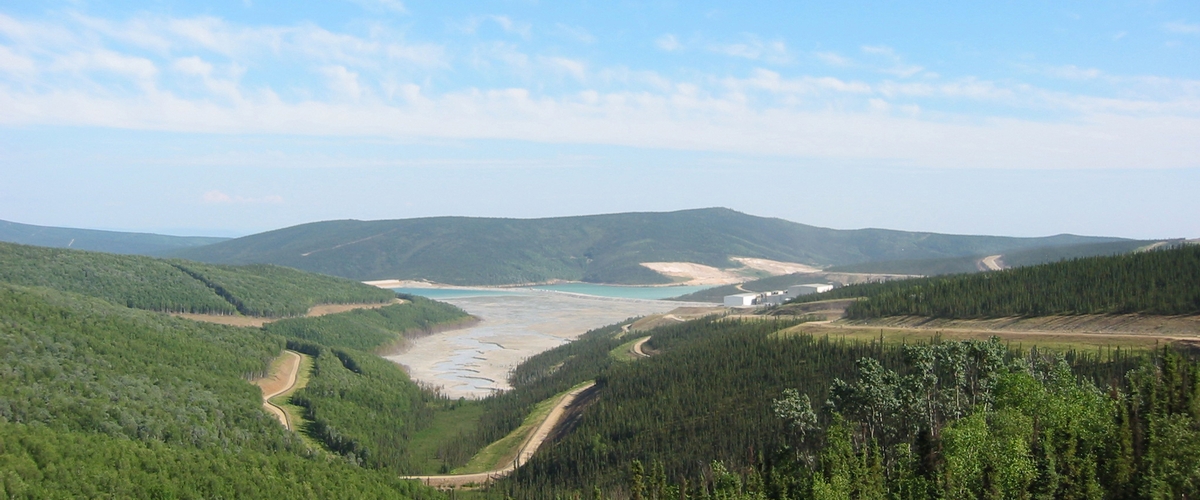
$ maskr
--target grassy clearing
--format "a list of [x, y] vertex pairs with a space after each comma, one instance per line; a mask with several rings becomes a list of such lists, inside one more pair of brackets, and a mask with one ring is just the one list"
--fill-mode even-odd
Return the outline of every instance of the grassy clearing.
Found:
[[633, 353], [633, 347], [638, 342], [649, 337], [650, 336], [638, 336], [610, 351], [610, 356], [619, 361], [633, 361], [641, 358]]
[[454, 474], [467, 474], [484, 472], [500, 468], [512, 462], [517, 456], [521, 448], [533, 432], [547, 417], [555, 405], [569, 393], [592, 382], [587, 380], [537, 404], [531, 413], [526, 417], [521, 426], [511, 432], [506, 436], [490, 444], [478, 453], [465, 465], [451, 472]]
[[307, 435], [307, 427], [312, 423], [303, 418], [305, 409], [291, 403], [291, 397], [294, 392], [307, 386], [311, 377], [311, 372], [313, 365], [313, 358], [306, 354], [300, 353], [301, 359], [297, 375], [296, 384], [290, 389], [268, 400], [278, 406], [287, 414], [290, 421], [304, 442], [312, 449], [323, 449], [322, 445]]
[[1152, 349], [1168, 340], [1152, 336], [1086, 333], [1041, 333], [977, 330], [902, 329], [882, 327], [845, 327], [801, 324], [780, 332], [779, 335], [791, 335], [810, 334], [817, 337], [826, 336], [835, 339], [866, 341], [878, 340], [882, 337], [885, 343], [916, 343], [938, 338], [946, 340], [964, 340], [969, 339], [984, 340], [995, 336], [1017, 348], [1037, 347], [1041, 349], [1066, 350], [1091, 350], [1105, 348], [1140, 349]]
[[480, 402], [471, 400], [461, 400], [448, 407], [439, 409], [436, 414], [432, 425], [413, 436], [409, 444], [410, 455], [416, 460], [420, 460], [420, 474], [443, 474], [450, 471], [442, 469], [443, 463], [437, 456], [438, 446], [460, 434], [474, 430], [485, 409]]

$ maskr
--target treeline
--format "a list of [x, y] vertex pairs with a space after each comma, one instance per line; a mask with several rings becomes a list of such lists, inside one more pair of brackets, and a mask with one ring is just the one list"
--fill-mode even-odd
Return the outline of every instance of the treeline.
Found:
[[619, 324], [605, 327], [587, 332], [572, 342], [533, 356], [515, 368], [509, 378], [513, 390], [491, 395], [476, 403], [484, 407], [483, 414], [473, 430], [459, 434], [441, 444], [437, 451], [437, 459], [441, 461], [443, 470], [452, 470], [467, 463], [473, 456], [489, 444], [502, 438], [520, 426], [537, 404], [582, 382], [595, 379], [615, 362], [608, 353], [629, 339], [620, 337], [622, 330]]
[[[340, 347], [368, 351], [390, 347], [408, 337], [426, 334], [435, 328], [448, 326], [472, 320], [471, 316], [458, 307], [418, 296], [402, 295], [406, 303], [386, 306], [375, 309], [361, 309], [320, 317], [283, 319], [263, 326], [267, 331], [285, 337], [310, 341], [332, 347]], [[398, 295], [384, 289], [393, 298]]]
[[216, 294], [201, 282], [187, 275], [164, 260], [147, 257], [37, 247], [4, 243], [0, 243], [0, 281], [24, 286], [43, 286], [90, 296], [132, 308], [169, 312], [236, 314], [236, 308]]
[[306, 342], [289, 341], [289, 347], [315, 357], [309, 384], [292, 395], [291, 402], [305, 409], [304, 419], [308, 422], [304, 431], [330, 450], [346, 457], [351, 463], [401, 474], [421, 474], [408, 450], [408, 443], [413, 435], [430, 424], [433, 417], [432, 404], [437, 397], [432, 393], [421, 389], [395, 364], [368, 353], [346, 349], [334, 349]]
[[235, 306], [239, 313], [249, 316], [283, 317], [304, 315], [313, 306], [322, 304], [373, 303], [389, 302], [395, 298], [395, 292], [341, 278], [305, 272], [289, 268], [266, 264], [253, 264], [241, 266], [222, 266], [175, 260], [170, 260], [171, 264], [202, 282]]
[[201, 323], [129, 308], [88, 297], [49, 289], [0, 284], [0, 496], [36, 498], [121, 497], [201, 497], [356, 496], [384, 498], [441, 498], [440, 494], [415, 484], [399, 482], [391, 475], [354, 466], [313, 451], [261, 409], [261, 392], [245, 379], [263, 374], [284, 345], [284, 338], [256, 330]]
[[[1200, 313], [1200, 288], [1194, 285], [1200, 281], [1200, 246], [1185, 245], [1174, 248], [1115, 256], [1083, 258], [1001, 271], [847, 286], [825, 293], [800, 297], [790, 304], [842, 298], [865, 298], [847, 308], [846, 317], [854, 319], [909, 315], [945, 318], [969, 318], [1087, 314], [1119, 314], [1130, 313], [1171, 315]], [[786, 303], [775, 312], [785, 312], [789, 309]]]
[[[597, 486], [603, 498], [629, 496], [629, 466], [635, 459], [646, 465], [645, 475], [658, 468], [665, 484], [689, 484], [693, 493], [713, 478], [711, 463], [717, 460], [734, 472], [754, 470], [783, 474], [796, 449], [794, 427], [775, 415], [775, 403], [791, 390], [808, 397], [816, 410], [834, 394], [835, 380], [856, 380], [858, 359], [876, 359], [881, 368], [908, 374], [903, 346], [831, 341], [803, 335], [784, 335], [774, 333], [797, 324], [793, 321], [737, 321], [710, 319], [655, 329], [650, 344], [660, 354], [631, 363], [612, 363], [597, 376], [599, 391], [567, 434], [494, 489], [500, 494], [518, 498], [552, 498], [579, 494], [589, 498]], [[1113, 352], [1103, 362], [1094, 354], [1067, 353], [1065, 363], [1087, 378], [1099, 381], [1118, 379], [1139, 362], [1122, 352]], [[833, 421], [831, 414], [814, 413], [813, 425], [825, 430]], [[999, 345], [1002, 365], [1020, 358]], [[566, 362], [560, 368], [546, 367], [552, 374], [567, 368]], [[969, 408], [969, 400], [963, 400], [959, 408]], [[822, 436], [813, 445], [824, 445]]]
[[1193, 357], [1167, 346], [1150, 356], [1114, 356], [1104, 364], [1089, 363], [1092, 370], [1118, 376], [1109, 383], [1100, 385], [1061, 357], [1032, 354], [1016, 358], [996, 342], [968, 342], [906, 347], [903, 365], [894, 371], [873, 358], [860, 359], [856, 379], [833, 381], [824, 409], [813, 405], [808, 394], [789, 390], [773, 404], [775, 416], [786, 423], [787, 441], [772, 460], [739, 467], [720, 461], [709, 462], [705, 477], [692, 483], [667, 478], [660, 464], [652, 461], [649, 469], [635, 460], [627, 484], [632, 498], [811, 499], [1059, 498], [1134, 499], [1198, 498], [1200, 488], [1200, 366]]
[[99, 298], [128, 307], [156, 311], [213, 314], [238, 314], [274, 317], [304, 315], [312, 305], [331, 303], [377, 303], [391, 301], [395, 295], [391, 291], [340, 278], [313, 274], [273, 265], [217, 266], [177, 260], [166, 260], [140, 256], [111, 254], [0, 243], [0, 281], [27, 286], [43, 286]]

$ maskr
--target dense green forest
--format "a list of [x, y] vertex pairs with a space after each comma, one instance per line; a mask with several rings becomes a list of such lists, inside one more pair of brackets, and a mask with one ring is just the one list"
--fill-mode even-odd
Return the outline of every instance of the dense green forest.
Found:
[[1118, 256], [1085, 258], [994, 272], [846, 287], [821, 295], [825, 298], [864, 296], [865, 300], [853, 303], [846, 309], [846, 317], [854, 319], [909, 315], [945, 318], [969, 318], [1074, 314], [1117, 314], [1134, 313], [1167, 315], [1200, 314], [1200, 246], [1188, 245], [1179, 247]]
[[418, 388], [397, 365], [372, 354], [348, 349], [333, 349], [306, 342], [290, 341], [289, 347], [313, 356], [315, 360], [309, 384], [292, 395], [292, 403], [305, 408], [306, 433], [324, 444], [326, 448], [347, 457], [350, 462], [372, 468], [384, 469], [401, 474], [422, 473], [409, 453], [408, 444], [413, 435], [431, 424], [435, 406], [448, 403], [432, 392]]
[[171, 255], [200, 261], [227, 264], [270, 263], [359, 280], [394, 278], [419, 279], [458, 285], [530, 283], [556, 279], [606, 283], [642, 284], [667, 283], [671, 280], [642, 266], [640, 262], [687, 261], [723, 268], [740, 267], [730, 257], [755, 257], [817, 265], [830, 265], [910, 258], [935, 258], [999, 253], [1017, 249], [1117, 240], [1066, 235], [1043, 238], [1020, 238], [949, 235], [868, 229], [847, 231], [821, 228], [715, 208], [664, 213], [633, 213], [540, 219], [497, 219], [448, 217], [376, 221], [329, 221], [300, 225], [195, 248], [179, 250]]
[[590, 375], [598, 382], [598, 390], [566, 432], [491, 492], [514, 498], [684, 498], [729, 498], [1179, 498], [1200, 492], [1200, 392], [1200, 373], [1193, 358], [1169, 347], [1150, 355], [1119, 351], [1051, 353], [1013, 350], [995, 340], [905, 345], [830, 341], [800, 334], [780, 335], [773, 333], [796, 323], [707, 319], [655, 329], [651, 342], [658, 355], [634, 362], [615, 362], [603, 348], [620, 344], [619, 329], [598, 330], [582, 337], [572, 353], [547, 351], [514, 373], [515, 390], [504, 395], [515, 408], [521, 392], [549, 391]]
[[[1120, 241], [1074, 245], [1041, 247], [1003, 252], [1001, 260], [1008, 267], [1021, 267], [1086, 257], [1115, 255], [1129, 253], [1157, 242], [1153, 240], [1126, 240]], [[874, 273], [923, 275], [927, 276], [979, 272], [979, 260], [988, 255], [975, 255], [973, 256], [932, 259], [873, 262], [831, 267], [825, 270], [831, 272]]]
[[38, 247], [0, 243], [0, 281], [29, 286], [44, 286], [91, 296], [129, 307], [156, 311], [271, 316], [303, 315], [313, 305], [327, 303], [385, 302], [394, 299], [393, 292], [344, 279], [318, 275], [272, 265], [219, 266], [176, 260], [166, 260], [147, 257]]
[[332, 347], [340, 347], [368, 351], [392, 348], [406, 337], [426, 334], [436, 327], [450, 327], [473, 319], [466, 312], [452, 305], [417, 296], [400, 295], [407, 303], [387, 306], [376, 309], [362, 309], [320, 317], [283, 319], [263, 326], [266, 331], [290, 338], [305, 340]]
[[133, 309], [78, 294], [0, 283], [0, 485], [4, 496], [39, 498], [95, 496], [116, 497], [272, 497], [283, 494], [318, 497], [347, 495], [386, 498], [438, 498], [436, 492], [314, 452], [262, 410], [260, 389], [246, 382], [247, 377], [261, 374], [284, 346], [284, 338], [257, 330], [200, 323]]
[[24, 224], [0, 220], [0, 242], [5, 242], [46, 247], [65, 248], [122, 254], [159, 255], [165, 252], [183, 248], [201, 246], [220, 242], [230, 239], [217, 237], [183, 237], [154, 234], [53, 227]]

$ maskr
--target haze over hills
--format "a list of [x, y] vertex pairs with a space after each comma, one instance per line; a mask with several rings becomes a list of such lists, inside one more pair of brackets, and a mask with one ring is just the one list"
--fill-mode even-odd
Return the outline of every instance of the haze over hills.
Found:
[[662, 284], [672, 280], [640, 265], [644, 262], [690, 262], [722, 268], [741, 267], [729, 257], [752, 257], [820, 266], [846, 265], [866, 262], [954, 257], [996, 253], [1015, 249], [1072, 245], [1121, 240], [1114, 238], [1061, 235], [1037, 238], [956, 235], [876, 229], [838, 230], [805, 225], [775, 218], [756, 217], [721, 207], [661, 213], [628, 213], [536, 219], [445, 217], [371, 221], [345, 220], [310, 223], [203, 246], [176, 250], [170, 255], [200, 261], [229, 264], [270, 263], [354, 279], [422, 279], [455, 285], [492, 285], [567, 280], [620, 284]]
[[0, 220], [0, 241], [5, 242], [48, 247], [88, 250], [122, 254], [155, 255], [175, 249], [213, 244], [229, 239], [217, 237], [184, 237], [145, 233], [66, 228], [32, 225]]

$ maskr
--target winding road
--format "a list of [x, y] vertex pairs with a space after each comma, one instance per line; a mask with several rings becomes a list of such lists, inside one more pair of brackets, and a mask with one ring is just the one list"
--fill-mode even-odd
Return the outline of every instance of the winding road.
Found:
[[594, 386], [594, 381], [570, 391], [564, 395], [540, 424], [522, 445], [514, 462], [500, 468], [485, 472], [469, 474], [450, 475], [402, 476], [403, 479], [418, 480], [427, 485], [437, 487], [457, 487], [475, 484], [483, 484], [498, 478], [504, 477], [528, 461], [562, 420], [566, 409], [574, 403], [580, 394]]
[[296, 384], [301, 361], [301, 357], [299, 353], [289, 350], [285, 350], [283, 354], [289, 357], [283, 364], [281, 374], [287, 380], [283, 387], [273, 390], [263, 387], [263, 405], [266, 410], [276, 416], [283, 426], [289, 430], [294, 430], [287, 413], [279, 406], [269, 401], [272, 398], [291, 390]]
[[981, 270], [999, 271], [1004, 269], [1003, 265], [1001, 265], [999, 261], [1002, 257], [1002, 255], [992, 255], [983, 258], [979, 262], [982, 268]]

